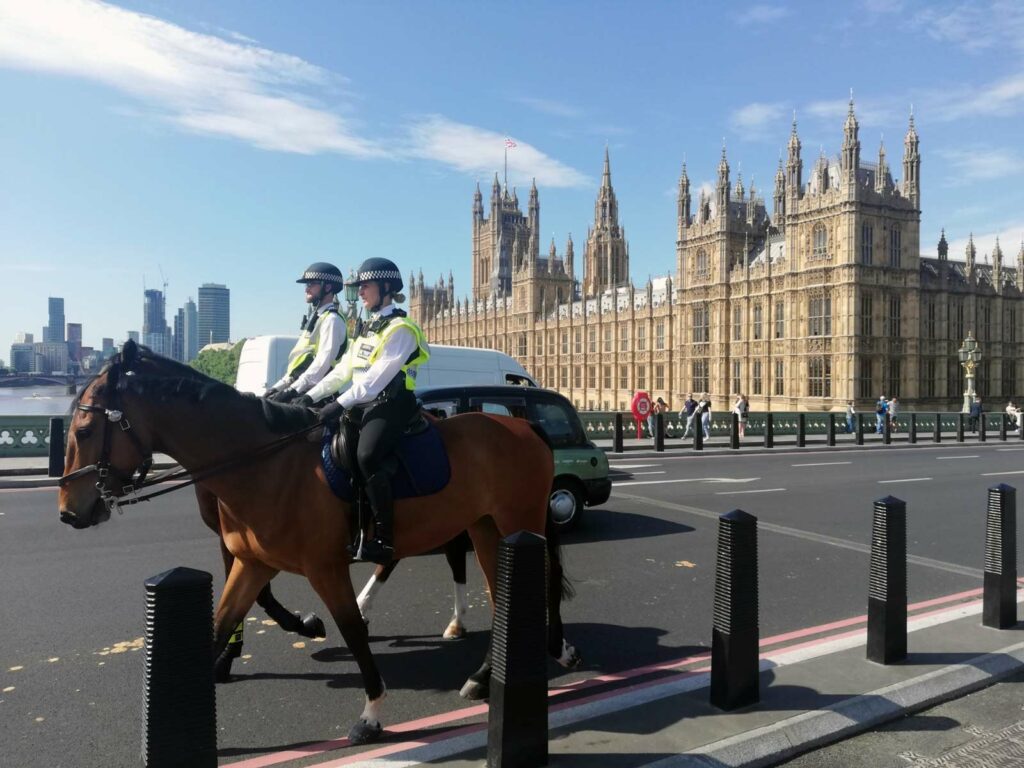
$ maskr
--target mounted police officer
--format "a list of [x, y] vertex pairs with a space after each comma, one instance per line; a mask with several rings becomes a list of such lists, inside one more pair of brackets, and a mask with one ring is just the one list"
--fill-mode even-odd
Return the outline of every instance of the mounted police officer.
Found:
[[296, 282], [305, 284], [305, 300], [310, 306], [309, 314], [303, 317], [300, 337], [290, 353], [285, 375], [269, 389], [265, 396], [278, 402], [288, 402], [304, 394], [321, 381], [341, 358], [346, 348], [347, 337], [346, 324], [339, 312], [337, 295], [343, 289], [344, 283], [341, 271], [331, 263], [318, 262], [310, 265]]
[[341, 422], [351, 471], [361, 476], [375, 518], [375, 538], [361, 543], [352, 553], [355, 558], [385, 564], [393, 558], [393, 502], [391, 482], [398, 468], [396, 451], [403, 432], [417, 411], [418, 405], [414, 392], [417, 367], [429, 359], [429, 348], [422, 330], [395, 304], [405, 300], [401, 275], [394, 262], [383, 258], [370, 258], [361, 263], [355, 282], [359, 287], [359, 296], [368, 315], [360, 334], [350, 345], [340, 364], [306, 395], [313, 403], [338, 391], [351, 380], [351, 386], [334, 401], [321, 409], [321, 419], [327, 422], [345, 415]]

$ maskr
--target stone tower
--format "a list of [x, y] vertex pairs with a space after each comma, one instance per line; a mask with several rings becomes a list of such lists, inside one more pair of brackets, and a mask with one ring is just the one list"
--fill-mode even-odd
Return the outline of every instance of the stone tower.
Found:
[[595, 220], [589, 230], [584, 256], [583, 296], [594, 296], [610, 289], [629, 285], [629, 265], [628, 248], [623, 229], [619, 226], [617, 201], [611, 182], [609, 154], [606, 147], [602, 180], [595, 205]]

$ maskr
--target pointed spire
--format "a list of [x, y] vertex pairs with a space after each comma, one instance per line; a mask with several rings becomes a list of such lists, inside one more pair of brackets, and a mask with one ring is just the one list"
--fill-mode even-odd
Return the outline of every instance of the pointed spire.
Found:
[[606, 143], [604, 158], [604, 164], [602, 178], [602, 188], [611, 189], [610, 161], [608, 144]]
[[940, 239], [938, 243], [938, 256], [940, 260], [948, 260], [948, 243], [945, 236], [944, 228], [942, 227]]
[[794, 109], [792, 121], [791, 133], [788, 145], [790, 155], [799, 154], [801, 143], [799, 137], [798, 138], [796, 113]]

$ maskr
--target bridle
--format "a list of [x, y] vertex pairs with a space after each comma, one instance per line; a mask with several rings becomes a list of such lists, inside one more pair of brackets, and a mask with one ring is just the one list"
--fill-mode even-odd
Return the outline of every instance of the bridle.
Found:
[[[109, 408], [94, 403], [88, 404], [78, 403], [76, 409], [83, 412], [103, 414], [105, 418], [100, 456], [96, 462], [61, 477], [58, 482], [58, 487], [63, 487], [73, 480], [95, 473], [98, 478], [95, 485], [108, 512], [116, 510], [124, 498], [137, 493], [145, 484], [146, 478], [153, 463], [153, 455], [144, 446], [120, 406], [120, 358], [108, 368], [107, 386], [112, 393], [112, 402]], [[110, 460], [113, 424], [118, 425], [123, 433], [127, 436], [143, 461], [126, 475], [114, 468]], [[119, 479], [123, 484], [118, 492], [108, 486], [111, 478]], [[138, 499], [133, 496], [129, 503], [137, 503]], [[132, 375], [133, 371], [124, 371], [125, 375]]]

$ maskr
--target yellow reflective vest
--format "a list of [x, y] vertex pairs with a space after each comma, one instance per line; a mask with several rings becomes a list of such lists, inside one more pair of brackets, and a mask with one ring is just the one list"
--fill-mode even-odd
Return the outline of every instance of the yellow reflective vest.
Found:
[[400, 328], [407, 328], [416, 338], [417, 347], [400, 369], [405, 376], [405, 389], [414, 390], [416, 385], [416, 369], [429, 359], [430, 353], [426, 338], [421, 328], [402, 311], [398, 310], [380, 321], [381, 327], [375, 328], [378, 322], [371, 322], [359, 337], [352, 342], [348, 351], [350, 358], [352, 381], [358, 381], [379, 357], [388, 338]]
[[[321, 338], [319, 331], [327, 315], [332, 313], [340, 316], [336, 305], [320, 313], [312, 324], [306, 323], [308, 327], [304, 328], [289, 355], [285, 374], [293, 380], [302, 374], [315, 358], [320, 346]], [[346, 344], [342, 344], [337, 356], [331, 363], [332, 367], [340, 361], [345, 351]]]

